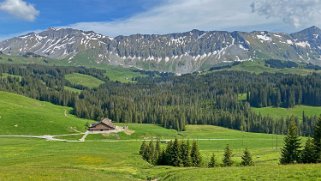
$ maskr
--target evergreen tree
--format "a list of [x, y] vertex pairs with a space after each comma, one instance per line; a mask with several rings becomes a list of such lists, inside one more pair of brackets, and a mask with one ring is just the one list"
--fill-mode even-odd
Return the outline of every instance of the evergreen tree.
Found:
[[315, 146], [312, 139], [311, 138], [307, 138], [309, 139], [307, 140], [304, 148], [301, 154], [301, 163], [316, 163], [318, 158], [318, 155], [317, 157]]
[[228, 144], [225, 149], [223, 161], [223, 165], [226, 166], [232, 166], [233, 162], [231, 158], [232, 156], [232, 151], [229, 146]]
[[250, 166], [254, 165], [254, 162], [253, 162], [251, 154], [247, 148], [244, 150], [244, 152], [242, 156], [242, 160], [241, 165], [244, 166]]
[[166, 150], [162, 150], [160, 153], [158, 160], [158, 165], [166, 165], [167, 164], [166, 157]]
[[168, 142], [166, 147], [163, 159], [164, 163], [163, 161], [164, 165], [172, 165], [172, 149], [173, 151], [172, 147], [173, 143], [172, 140]]
[[147, 161], [152, 164], [154, 163], [154, 157], [155, 149], [153, 141], [150, 141], [148, 146]]
[[192, 166], [197, 167], [201, 166], [202, 160], [202, 158], [200, 154], [198, 146], [196, 141], [193, 141], [191, 151], [191, 155], [190, 153], [191, 158], [191, 162]]
[[216, 165], [216, 159], [214, 153], [213, 153], [208, 164], [208, 167], [211, 168], [215, 167]]
[[300, 140], [298, 136], [298, 131], [294, 116], [292, 116], [290, 120], [291, 120], [290, 127], [289, 125], [288, 133], [284, 140], [284, 146], [282, 150], [280, 161], [281, 164], [288, 164], [295, 163], [299, 161], [300, 151], [299, 152], [300, 146]]
[[155, 165], [159, 164], [160, 157], [161, 153], [160, 141], [159, 138], [156, 142], [154, 156], [154, 163]]
[[181, 156], [180, 151], [180, 144], [178, 140], [179, 139], [175, 139], [172, 146], [171, 155], [171, 162], [173, 166], [180, 166], [181, 163], [180, 154]]
[[180, 146], [180, 158], [184, 167], [189, 167], [191, 164], [190, 152], [190, 148], [189, 141], [186, 142], [186, 144], [183, 140]]
[[144, 153], [147, 147], [146, 143], [147, 142], [143, 141], [140, 148], [139, 154], [143, 156]]
[[314, 142], [316, 153], [318, 157], [318, 162], [321, 162], [321, 115], [320, 115], [315, 125], [314, 130]]
[[148, 162], [149, 162], [150, 156], [150, 150], [149, 145], [145, 144], [145, 148], [144, 146], [142, 153], [142, 158]]

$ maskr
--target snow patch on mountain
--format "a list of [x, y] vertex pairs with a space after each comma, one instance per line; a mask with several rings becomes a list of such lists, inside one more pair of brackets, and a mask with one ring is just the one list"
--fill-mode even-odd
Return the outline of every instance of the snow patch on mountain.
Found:
[[272, 41], [272, 38], [269, 36], [265, 34], [263, 35], [259, 34], [261, 35], [256, 35], [258, 39], [262, 40], [263, 41]]
[[303, 48], [308, 48], [309, 47], [310, 48], [311, 47], [309, 43], [307, 42], [296, 42], [295, 45], [298, 46], [299, 46]]

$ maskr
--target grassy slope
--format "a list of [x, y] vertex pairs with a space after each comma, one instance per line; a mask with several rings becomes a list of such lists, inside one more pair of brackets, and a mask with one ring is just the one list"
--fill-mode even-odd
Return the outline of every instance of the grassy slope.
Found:
[[135, 72], [134, 69], [130, 68], [126, 68], [119, 66], [104, 64], [98, 64], [95, 62], [91, 51], [86, 51], [76, 55], [71, 63], [66, 63], [69, 61], [67, 60], [62, 61], [61, 60], [60, 65], [67, 66], [85, 66], [87, 67], [101, 69], [106, 70], [106, 75], [111, 79], [109, 80], [124, 82], [124, 83], [131, 82], [132, 82], [132, 78], [144, 76], [144, 75], [138, 72]]
[[[309, 69], [299, 68], [287, 68], [281, 69], [266, 67], [264, 61], [256, 60], [255, 61], [251, 61], [243, 62], [230, 68], [222, 69], [225, 70], [244, 71], [250, 72], [258, 74], [266, 72], [272, 73], [276, 73], [295, 74], [306, 75], [314, 72], [319, 73], [321, 73], [321, 71], [317, 71]], [[223, 71], [221, 70], [215, 70], [218, 71]]]
[[[81, 180], [144, 180], [149, 177], [167, 180], [185, 180], [189, 178], [206, 180], [213, 179], [227, 180], [232, 179], [243, 179], [244, 174], [249, 179], [276, 179], [293, 180], [293, 178], [301, 178], [308, 173], [311, 179], [321, 176], [318, 171], [321, 165], [277, 166], [283, 136], [241, 132], [214, 126], [197, 125], [188, 125], [186, 131], [181, 132], [165, 129], [155, 125], [146, 124], [128, 124], [130, 130], [135, 131], [131, 136], [123, 134], [118, 134], [119, 141], [97, 138], [91, 139], [84, 143], [64, 142], [53, 142], [36, 139], [18, 138], [0, 138], [0, 178], [7, 180]], [[0, 107], [1, 123], [0, 134], [60, 134], [69, 132], [71, 125], [82, 131], [85, 121], [69, 115], [64, 117], [64, 111], [71, 108], [57, 106], [9, 93], [0, 92]], [[189, 139], [197, 139], [205, 166], [211, 154], [215, 153], [219, 164], [221, 162], [224, 148], [228, 143], [233, 150], [233, 159], [236, 165], [240, 163], [242, 152], [245, 147], [250, 148], [257, 167], [247, 168], [238, 167], [209, 169], [203, 168], [178, 168], [162, 166], [154, 167], [143, 161], [137, 153], [141, 143], [140, 139], [149, 139], [154, 137]], [[71, 136], [66, 139], [79, 139], [78, 136]], [[217, 140], [202, 140], [207, 138], [215, 139]], [[254, 168], [256, 172], [251, 172]]]
[[64, 89], [71, 92], [76, 93], [78, 94], [82, 92], [82, 90], [71, 87], [67, 86], [64, 86]]
[[284, 117], [288, 117], [292, 115], [296, 116], [300, 119], [302, 119], [303, 110], [305, 113], [305, 115], [310, 116], [315, 116], [313, 115], [319, 116], [321, 113], [321, 107], [308, 106], [300, 105], [301, 106], [296, 106], [293, 108], [285, 109], [287, 108], [276, 108], [272, 107], [258, 108], [251, 108], [256, 112], [266, 116], [270, 116], [275, 118]]
[[10, 93], [0, 91], [0, 134], [24, 134], [33, 135], [54, 134], [58, 134], [71, 133], [75, 130], [83, 131], [85, 123], [90, 120], [79, 119], [70, 114], [71, 108], [67, 107], [58, 106], [45, 102], [39, 101], [22, 96]]
[[104, 83], [104, 82], [92, 76], [76, 73], [71, 73], [73, 74], [69, 74], [65, 75], [65, 79], [69, 81], [74, 84], [79, 85], [81, 85], [90, 88], [94, 88], [98, 87], [102, 84]]
[[287, 180], [291, 181], [292, 180], [316, 180], [320, 179], [321, 175], [320, 169], [321, 167], [320, 165], [290, 165], [286, 166], [278, 165], [272, 166], [259, 166], [239, 168], [225, 168], [205, 169], [207, 168], [199, 169], [190, 169], [182, 170], [177, 172], [173, 172], [163, 177], [163, 180], [172, 181], [198, 180], [227, 180], [225, 181], [236, 180]]
[[[0, 63], [13, 64], [38, 64], [52, 66], [52, 65], [63, 66], [85, 66], [90, 68], [94, 68], [106, 70], [106, 76], [107, 76], [113, 81], [128, 82], [132, 82], [132, 78], [145, 76], [145, 75], [138, 72], [135, 72], [133, 68], [124, 68], [120, 66], [109, 65], [105, 64], [96, 64], [95, 62], [91, 62], [81, 56], [77, 57], [76, 63], [68, 63], [68, 60], [55, 60], [41, 57], [37, 58], [29, 58], [18, 56], [17, 56], [0, 55]], [[8, 61], [8, 59], [10, 59], [13, 61]]]
[[[303, 176], [304, 170], [310, 170], [311, 178], [315, 178], [320, 175], [317, 171], [320, 167], [307, 165], [303, 166], [277, 166], [279, 155], [279, 151], [282, 141], [282, 136], [250, 133], [245, 133], [213, 126], [187, 126], [187, 131], [182, 135], [172, 130], [168, 130], [154, 125], [148, 125], [128, 124], [129, 128], [135, 131], [131, 137], [127, 137], [128, 140], [109, 142], [102, 140], [90, 140], [84, 143], [52, 142], [34, 139], [0, 138], [0, 178], [14, 180], [24, 180], [27, 178], [31, 180], [57, 180], [61, 179], [68, 180], [144, 180], [149, 177], [164, 180], [195, 180], [200, 177], [203, 180], [220, 179], [218, 180], [240, 179], [245, 175], [249, 178], [264, 179], [269, 180], [272, 178], [284, 178], [289, 180]], [[141, 159], [137, 152], [138, 152], [141, 142], [135, 140], [142, 138], [149, 138], [154, 135], [157, 135], [164, 138], [188, 138], [192, 139], [211, 138], [215, 138], [236, 139], [234, 140], [198, 140], [205, 167], [210, 155], [214, 152], [219, 163], [221, 163], [224, 146], [229, 143], [233, 151], [233, 159], [238, 165], [240, 162], [240, 157], [244, 148], [248, 147], [251, 151], [256, 164], [256, 167], [246, 168], [239, 167], [210, 169], [202, 168], [178, 168], [163, 166], [152, 166]], [[251, 172], [254, 168], [256, 172]], [[282, 172], [282, 176], [277, 174]], [[162, 147], [166, 146], [162, 143]], [[293, 171], [293, 167], [297, 168]], [[276, 172], [269, 172], [272, 170]]]

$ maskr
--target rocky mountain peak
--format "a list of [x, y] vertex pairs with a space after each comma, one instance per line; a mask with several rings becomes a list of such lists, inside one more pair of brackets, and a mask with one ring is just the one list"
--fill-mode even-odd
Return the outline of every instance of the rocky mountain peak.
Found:
[[0, 43], [0, 51], [7, 54], [23, 55], [30, 52], [36, 55], [58, 59], [71, 63], [77, 64], [80, 55], [82, 62], [84, 58], [99, 64], [103, 63], [126, 66], [131, 66], [151, 70], [167, 71], [179, 73], [187, 73], [195, 71], [202, 70], [223, 62], [247, 61], [258, 59], [266, 59], [270, 58], [284, 60], [311, 62], [317, 64], [321, 64], [321, 30], [317, 27], [311, 27], [300, 32], [291, 34], [262, 31], [258, 31], [249, 33], [244, 32], [208, 31], [202, 31], [195, 29], [187, 32], [166, 34], [162, 35], [154, 34], [138, 34], [127, 36], [119, 36], [112, 38], [90, 31], [85, 31], [69, 28], [51, 28], [39, 33], [31, 33], [4, 41]]

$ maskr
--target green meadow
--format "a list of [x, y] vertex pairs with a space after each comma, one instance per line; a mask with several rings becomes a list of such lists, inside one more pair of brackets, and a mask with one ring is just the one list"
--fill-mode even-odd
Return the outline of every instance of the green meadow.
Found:
[[278, 118], [282, 117], [284, 118], [289, 117], [293, 115], [299, 117], [297, 118], [302, 119], [303, 112], [308, 116], [315, 116], [313, 115], [319, 116], [321, 113], [321, 107], [298, 105], [300, 106], [296, 106], [293, 108], [276, 108], [272, 107], [256, 108], [252, 108], [255, 112], [260, 114], [264, 116], [270, 116], [274, 118]]
[[[129, 131], [112, 135], [89, 135], [85, 142], [78, 142], [82, 135], [67, 135], [71, 133], [85, 132], [84, 124], [91, 121], [77, 118], [69, 114], [70, 108], [55, 105], [35, 100], [11, 93], [0, 92], [0, 114], [1, 118], [0, 137], [0, 180], [133, 180], [146, 180], [150, 179], [165, 180], [301, 180], [305, 178], [316, 180], [321, 177], [320, 169], [321, 165], [298, 165], [280, 166], [278, 162], [280, 155], [280, 149], [283, 143], [283, 136], [244, 132], [214, 126], [202, 125], [188, 125], [185, 131], [179, 132], [150, 124], [115, 124], [119, 126], [128, 126]], [[159, 138], [164, 141], [177, 138], [183, 140], [197, 140], [204, 163], [201, 168], [181, 168], [166, 166], [152, 166], [142, 159], [138, 153], [142, 140], [155, 140]], [[219, 167], [210, 169], [206, 167], [211, 155], [215, 153], [218, 164], [222, 163], [224, 147], [229, 144], [233, 151], [234, 166], [230, 168]], [[240, 167], [242, 151], [246, 148], [251, 151], [255, 163], [253, 167]], [[37, 138], [17, 138], [9, 135], [58, 135], [55, 137], [65, 141], [48, 141]], [[164, 149], [166, 145], [163, 141], [161, 145]]]
[[65, 75], [65, 79], [72, 83], [73, 84], [77, 85], [81, 85], [85, 87], [91, 88], [95, 88], [100, 86], [100, 85], [104, 83], [103, 81], [96, 78], [92, 76], [76, 73], [71, 73], [73, 74], [69, 74]]
[[46, 102], [39, 101], [15, 94], [0, 91], [0, 135], [6, 134], [33, 135], [56, 134], [76, 133], [80, 131], [82, 132], [86, 129], [84, 125], [88, 122], [92, 121], [78, 118], [70, 114], [71, 108], [67, 107], [57, 106], [50, 103]]
[[319, 70], [316, 71], [316, 70], [301, 68], [300, 67], [296, 68], [283, 68], [281, 69], [268, 67], [266, 66], [264, 61], [256, 60], [254, 61], [249, 61], [243, 62], [230, 68], [225, 69], [225, 70], [244, 71], [251, 72], [256, 74], [265, 73], [263, 72], [275, 73], [294, 74], [305, 75], [310, 74], [316, 72], [316, 73], [320, 73], [321, 71]]
[[95, 62], [90, 62], [88, 61], [88, 57], [82, 58], [81, 55], [79, 59], [79, 56], [76, 62], [67, 63], [69, 62], [65, 60], [58, 60], [50, 59], [43, 57], [30, 57], [14, 56], [10, 56], [2, 54], [1, 56], [0, 54], [0, 63], [9, 64], [36, 64], [52, 66], [84, 66], [90, 68], [94, 68], [101, 69], [106, 71], [106, 75], [109, 79], [113, 81], [117, 81], [125, 83], [129, 83], [134, 81], [131, 80], [136, 77], [140, 77], [147, 76], [139, 72], [137, 72], [137, 69], [133, 68], [125, 68], [120, 66], [104, 64], [98, 64]]

